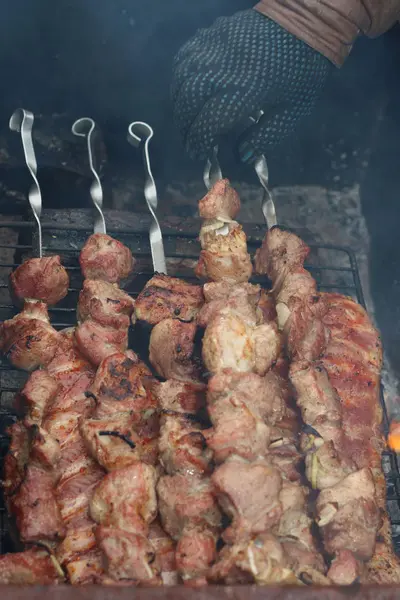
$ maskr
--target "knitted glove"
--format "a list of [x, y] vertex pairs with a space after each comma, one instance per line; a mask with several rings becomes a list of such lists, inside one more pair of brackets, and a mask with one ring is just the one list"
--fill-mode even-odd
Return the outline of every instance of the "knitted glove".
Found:
[[229, 133], [249, 122], [248, 118], [263, 109], [264, 114], [258, 123], [243, 135], [238, 149], [243, 162], [249, 162], [261, 154], [265, 154], [293, 131], [300, 120], [310, 114], [333, 66], [325, 57], [262, 14], [251, 9], [218, 19], [210, 28], [199, 30], [193, 38], [183, 46], [175, 58], [172, 91], [174, 118], [183, 136], [187, 150], [194, 157], [204, 159], [218, 140], [219, 136]]

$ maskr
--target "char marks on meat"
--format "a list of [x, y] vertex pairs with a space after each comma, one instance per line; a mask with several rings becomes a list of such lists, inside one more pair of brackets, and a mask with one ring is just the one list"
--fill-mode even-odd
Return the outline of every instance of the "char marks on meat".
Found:
[[78, 322], [82, 323], [90, 319], [105, 327], [110, 327], [116, 329], [128, 329], [135, 305], [134, 301], [129, 295], [114, 284], [99, 280], [85, 280], [79, 298], [77, 312]]
[[135, 315], [137, 320], [146, 322], [151, 325], [155, 325], [166, 319], [179, 319], [186, 322], [193, 321], [204, 302], [202, 287], [198, 285], [192, 285], [180, 279], [161, 274], [156, 274], [148, 281], [136, 300], [135, 307]]
[[200, 370], [194, 359], [194, 346], [196, 330], [196, 324], [193, 322], [189, 323], [180, 321], [175, 319], [165, 319], [156, 325], [151, 332], [149, 348], [149, 358], [150, 362], [158, 374], [165, 379], [172, 379], [186, 381], [199, 381], [200, 377]]
[[66, 269], [62, 266], [61, 261], [59, 256], [49, 256], [51, 257], [33, 258], [27, 260], [10, 274], [10, 278], [11, 290], [13, 298], [18, 304], [22, 304], [27, 300], [35, 300], [43, 302], [49, 305], [55, 305], [67, 295], [69, 283], [69, 277]]

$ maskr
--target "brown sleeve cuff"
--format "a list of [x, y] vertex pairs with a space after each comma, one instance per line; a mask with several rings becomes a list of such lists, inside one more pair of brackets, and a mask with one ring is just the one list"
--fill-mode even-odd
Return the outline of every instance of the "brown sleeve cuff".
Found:
[[[279, 24], [288, 31], [323, 55], [338, 67], [342, 66], [351, 51], [352, 46], [360, 31], [358, 27], [343, 16], [338, 10], [330, 8], [327, 3], [323, 3], [318, 0], [261, 0], [254, 8]], [[337, 6], [348, 1], [351, 5], [351, 0], [336, 0]]]

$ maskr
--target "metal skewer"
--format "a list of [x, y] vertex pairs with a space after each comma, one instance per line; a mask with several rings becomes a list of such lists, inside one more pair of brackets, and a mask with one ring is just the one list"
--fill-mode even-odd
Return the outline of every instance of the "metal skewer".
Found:
[[211, 154], [206, 163], [203, 175], [204, 184], [209, 191], [217, 181], [222, 179], [223, 177], [218, 158], [218, 146], [215, 146], [213, 149]]
[[87, 139], [87, 144], [89, 163], [90, 169], [93, 175], [94, 180], [90, 188], [90, 193], [95, 209], [94, 233], [99, 233], [106, 234], [106, 228], [105, 219], [102, 211], [103, 205], [103, 192], [100, 177], [98, 173], [98, 162], [99, 150], [98, 146], [101, 141], [101, 134], [100, 130], [93, 119], [84, 117], [75, 121], [72, 127], [72, 132], [75, 136], [82, 137]]
[[28, 194], [30, 205], [37, 224], [38, 235], [37, 246], [38, 244], [37, 252], [38, 256], [42, 259], [42, 230], [40, 220], [42, 208], [42, 200], [40, 188], [37, 176], [37, 164], [32, 137], [32, 131], [34, 120], [34, 114], [23, 109], [17, 109], [12, 115], [9, 122], [10, 130], [21, 134], [22, 145], [26, 164], [30, 172], [33, 182]]
[[143, 145], [143, 156], [146, 174], [144, 193], [148, 208], [153, 218], [149, 231], [150, 244], [154, 271], [160, 273], [167, 274], [167, 269], [161, 229], [156, 214], [158, 203], [157, 190], [151, 167], [149, 153], [149, 144], [154, 134], [153, 129], [147, 124], [143, 122], [134, 122], [129, 125], [127, 138], [129, 143], [137, 148]]

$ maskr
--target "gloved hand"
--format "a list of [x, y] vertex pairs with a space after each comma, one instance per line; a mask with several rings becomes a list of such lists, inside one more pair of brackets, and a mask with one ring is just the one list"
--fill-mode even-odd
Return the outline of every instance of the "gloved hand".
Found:
[[326, 58], [273, 21], [252, 9], [218, 19], [210, 28], [199, 30], [192, 39], [183, 46], [175, 58], [172, 91], [174, 118], [183, 136], [187, 150], [194, 157], [204, 159], [218, 140], [219, 136], [232, 131], [260, 110], [265, 112], [260, 121], [241, 139], [239, 150], [242, 161], [249, 162], [261, 154], [265, 154], [293, 131], [300, 120], [311, 112], [333, 66]]

